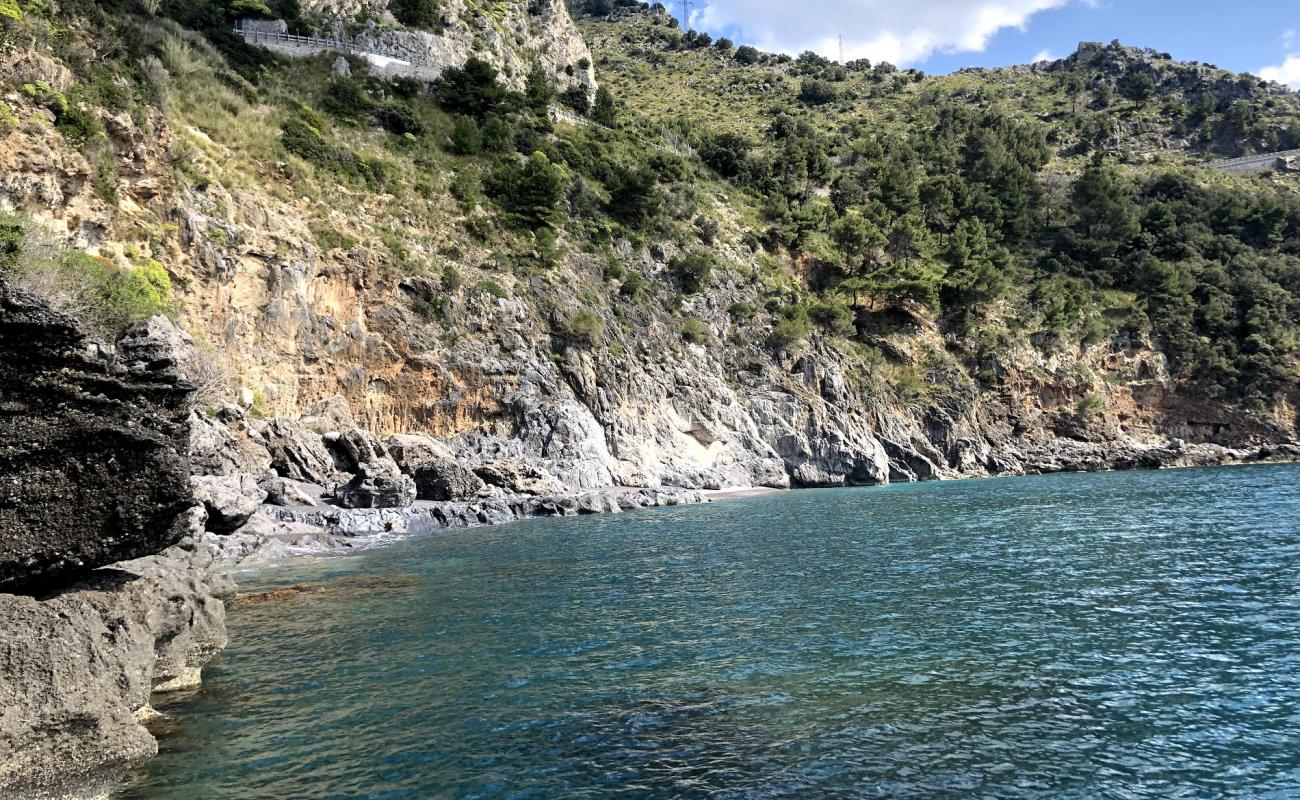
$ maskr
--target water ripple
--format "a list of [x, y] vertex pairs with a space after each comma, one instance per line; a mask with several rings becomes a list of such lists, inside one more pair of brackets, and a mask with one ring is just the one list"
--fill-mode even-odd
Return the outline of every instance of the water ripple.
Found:
[[247, 800], [311, 798], [1263, 798], [1300, 796], [1300, 502], [1297, 467], [1274, 467], [1072, 476], [788, 494], [728, 503], [445, 533], [342, 559], [299, 564], [260, 578], [263, 584], [320, 583], [328, 591], [232, 610], [232, 647], [209, 668], [204, 692], [176, 708], [178, 729], [162, 741], [163, 753], [120, 796], [122, 800]]

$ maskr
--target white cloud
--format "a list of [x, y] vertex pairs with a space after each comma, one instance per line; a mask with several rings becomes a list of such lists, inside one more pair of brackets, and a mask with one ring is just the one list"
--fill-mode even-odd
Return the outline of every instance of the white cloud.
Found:
[[1030, 63], [1036, 64], [1039, 63], [1058, 60], [1050, 51], [1045, 49], [1036, 54], [1033, 58]]
[[1261, 69], [1259, 75], [1264, 79], [1288, 85], [1293, 88], [1300, 89], [1300, 54], [1294, 54], [1287, 57], [1284, 63], [1278, 66], [1272, 66]]
[[838, 53], [838, 37], [843, 35], [845, 59], [866, 58], [905, 66], [921, 62], [936, 52], [962, 52], [983, 51], [993, 36], [1007, 27], [1023, 29], [1030, 17], [1039, 12], [1069, 4], [1069, 0], [835, 0], [709, 0], [698, 15], [698, 24], [711, 30], [732, 29], [741, 31], [739, 38], [766, 50], [795, 53], [810, 49], [834, 58]]

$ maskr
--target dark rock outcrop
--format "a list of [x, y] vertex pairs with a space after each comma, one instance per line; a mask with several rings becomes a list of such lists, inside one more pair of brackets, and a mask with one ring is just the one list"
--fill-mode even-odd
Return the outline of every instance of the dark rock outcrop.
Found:
[[334, 495], [339, 504], [346, 508], [399, 508], [410, 506], [416, 499], [416, 485], [411, 477], [401, 473], [391, 461], [376, 460], [360, 464], [354, 477], [349, 481], [336, 487]]
[[568, 488], [546, 469], [538, 464], [520, 460], [504, 459], [493, 461], [486, 461], [474, 466], [473, 471], [483, 482], [512, 494], [531, 495], [563, 494]]
[[0, 591], [46, 591], [97, 566], [157, 553], [177, 541], [171, 522], [191, 504], [187, 456], [190, 385], [184, 378], [170, 350], [170, 323], [165, 320], [138, 325], [121, 338], [116, 362], [105, 348], [89, 340], [72, 318], [50, 309], [42, 300], [0, 282], [0, 476]]
[[281, 477], [327, 486], [336, 482], [339, 474], [334, 461], [321, 436], [295, 421], [285, 418], [276, 418], [265, 425], [260, 431], [271, 458], [271, 467]]
[[151, 693], [197, 686], [200, 669], [226, 644], [224, 599], [233, 596], [233, 584], [212, 574], [213, 554], [196, 536], [201, 516], [168, 527], [184, 541], [162, 553], [92, 572], [78, 583], [41, 598], [0, 594], [0, 731], [0, 797], [39, 800], [105, 796], [128, 770], [157, 753], [156, 741], [140, 723], [155, 714], [150, 705]]
[[430, 458], [413, 470], [413, 477], [415, 482], [418, 499], [436, 501], [470, 500], [479, 496], [487, 486], [478, 475], [451, 459], [439, 458]]

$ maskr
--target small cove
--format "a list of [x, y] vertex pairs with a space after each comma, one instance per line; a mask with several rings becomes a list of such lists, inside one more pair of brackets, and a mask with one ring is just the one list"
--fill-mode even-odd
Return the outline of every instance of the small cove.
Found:
[[249, 592], [303, 583], [315, 590], [230, 610], [231, 646], [207, 669], [203, 691], [163, 708], [175, 718], [156, 758], [116, 797], [122, 800], [260, 800], [264, 798], [857, 797], [1268, 797], [1300, 792], [1300, 466], [1280, 466], [1075, 475], [791, 493], [617, 515], [542, 520], [416, 538], [354, 556], [291, 563], [242, 581]]

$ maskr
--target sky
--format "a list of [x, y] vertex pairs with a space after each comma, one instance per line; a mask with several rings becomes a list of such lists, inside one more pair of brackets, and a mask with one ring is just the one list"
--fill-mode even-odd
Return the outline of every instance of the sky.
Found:
[[[1234, 71], [1251, 73], [1300, 88], [1300, 0], [1239, 0], [1233, 3], [1209, 0], [691, 0], [692, 27], [767, 50], [794, 54], [811, 49], [833, 58], [864, 58], [941, 74], [969, 66], [1002, 66], [1070, 55], [1080, 41], [1119, 41], [1171, 53], [1176, 59], [1209, 63]], [[668, 6], [679, 18], [683, 8], [678, 0]]]

